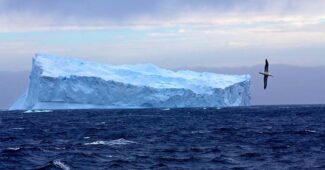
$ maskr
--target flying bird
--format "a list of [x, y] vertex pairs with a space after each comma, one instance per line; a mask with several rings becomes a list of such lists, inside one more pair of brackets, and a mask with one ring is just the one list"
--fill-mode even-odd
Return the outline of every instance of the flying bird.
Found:
[[264, 72], [258, 72], [263, 75], [264, 75], [264, 89], [268, 88], [267, 87], [267, 83], [269, 75], [270, 76], [272, 77], [273, 75], [270, 74], [269, 69], [269, 64], [267, 58], [265, 61], [265, 65]]

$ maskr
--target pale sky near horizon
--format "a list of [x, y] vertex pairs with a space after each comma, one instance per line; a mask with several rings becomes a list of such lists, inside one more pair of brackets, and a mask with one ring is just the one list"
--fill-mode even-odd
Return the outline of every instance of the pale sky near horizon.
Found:
[[0, 0], [0, 71], [17, 71], [30, 69], [31, 59], [35, 53], [46, 53], [65, 56], [74, 56], [84, 59], [113, 64], [151, 63], [170, 68], [195, 67], [219, 67], [250, 66], [262, 63], [266, 57], [274, 64], [286, 64], [304, 66], [325, 66], [325, 0], [198, 0], [75, 0], [58, 0], [54, 1], [34, 0]]

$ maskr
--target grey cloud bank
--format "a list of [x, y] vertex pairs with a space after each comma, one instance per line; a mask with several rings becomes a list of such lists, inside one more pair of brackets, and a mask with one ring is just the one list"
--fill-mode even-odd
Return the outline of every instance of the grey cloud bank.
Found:
[[[249, 21], [253, 17], [257, 21], [266, 16], [288, 17], [300, 17], [302, 16], [311, 18], [320, 16], [325, 14], [324, 10], [325, 2], [321, 0], [308, 1], [302, 0], [202, 0], [199, 1], [195, 0], [98, 0], [94, 1], [88, 0], [71, 0], [67, 1], [63, 0], [50, 1], [34, 0], [25, 1], [17, 0], [2, 0], [0, 3], [0, 16], [5, 23], [11, 25], [16, 28], [22, 25], [29, 27], [43, 27], [37, 29], [45, 29], [44, 27], [55, 27], [61, 26], [70, 27], [74, 26], [85, 27], [99, 27], [125, 25], [136, 25], [145, 26], [177, 24], [181, 25], [186, 24], [190, 25], [215, 24], [224, 23], [221, 21], [229, 18], [230, 21], [243, 20], [239, 18], [243, 16]], [[261, 23], [270, 20], [270, 19], [262, 19]], [[15, 22], [11, 23], [7, 20]]]
[[17, 0], [2, 0], [0, 3], [2, 9], [0, 13], [9, 13], [23, 12], [39, 14], [48, 13], [60, 16], [77, 16], [89, 18], [95, 17], [104, 18], [114, 18], [119, 19], [127, 17], [125, 16], [134, 17], [138, 15], [150, 15], [155, 16], [159, 14], [166, 15], [180, 14], [184, 12], [196, 11], [207, 12], [215, 11], [215, 12], [220, 13], [225, 12], [230, 14], [234, 12], [261, 13], [281, 12], [281, 14], [299, 13], [303, 12], [322, 13], [322, 6], [325, 5], [325, 1], [320, 0], [309, 1], [303, 0], [225, 0], [158, 0], [98, 0], [94, 1], [90, 0], [58, 0], [54, 1], [34, 0], [25, 1]]
[[[97, 61], [118, 64], [129, 64], [150, 62], [168, 68], [190, 66], [200, 66], [211, 67], [217, 62], [219, 66], [250, 66], [260, 63], [265, 57], [272, 58], [272, 63], [308, 66], [317, 66], [325, 64], [324, 52], [325, 36], [324, 30], [325, 26], [325, 1], [319, 0], [312, 1], [298, 0], [193, 0], [102, 0], [94, 1], [88, 0], [52, 1], [32, 0], [28, 1], [14, 0], [0, 0], [0, 55], [1, 59], [0, 70], [11, 70], [15, 71], [27, 69], [30, 58], [35, 52], [47, 52], [55, 54], [73, 56], [90, 56], [84, 59], [96, 58]], [[114, 29], [126, 29], [117, 33]], [[240, 62], [236, 62], [243, 58], [246, 58]]]

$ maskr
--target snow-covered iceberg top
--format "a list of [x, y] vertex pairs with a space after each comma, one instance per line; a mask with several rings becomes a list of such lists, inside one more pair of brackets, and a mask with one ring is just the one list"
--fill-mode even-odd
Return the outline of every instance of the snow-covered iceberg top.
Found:
[[156, 88], [179, 88], [189, 89], [197, 93], [208, 93], [209, 89], [218, 88], [223, 89], [237, 83], [249, 80], [251, 75], [228, 75], [205, 72], [197, 72], [186, 70], [175, 71], [159, 68], [158, 66], [151, 64], [123, 65], [116, 65], [100, 64], [93, 62], [85, 61], [73, 58], [56, 57], [51, 55], [37, 54], [34, 58], [34, 64], [39, 66], [43, 69], [42, 76], [53, 77], [65, 77], [74, 76], [93, 77], [97, 77], [107, 81], [110, 80], [118, 82], [125, 83], [137, 86], [146, 86]]
[[[173, 71], [161, 68], [152, 64], [124, 65], [114, 65], [102, 64], [65, 57], [57, 57], [52, 55], [36, 54], [33, 60], [32, 72], [30, 78], [29, 88], [25, 95], [18, 100], [10, 109], [48, 109], [71, 108], [99, 108], [132, 107], [196, 107], [248, 105], [250, 100], [249, 89], [250, 75], [228, 75], [203, 72], [196, 72], [187, 70]], [[120, 97], [122, 96], [128, 97], [127, 100]], [[232, 89], [238, 86], [239, 88]]]

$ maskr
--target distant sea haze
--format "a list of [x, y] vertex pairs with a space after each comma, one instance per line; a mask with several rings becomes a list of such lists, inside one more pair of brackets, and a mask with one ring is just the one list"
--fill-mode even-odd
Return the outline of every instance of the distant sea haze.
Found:
[[[182, 69], [189, 69], [197, 71], [206, 71], [224, 74], [249, 74], [252, 76], [251, 87], [252, 105], [267, 105], [290, 104], [325, 104], [325, 66], [321, 67], [304, 67], [285, 65], [270, 65], [270, 72], [275, 76], [269, 79], [267, 91], [263, 89], [263, 77], [257, 73], [263, 70], [263, 66], [228, 68], [208, 68], [204, 67], [200, 68], [179, 68]], [[11, 72], [1, 71], [0, 74], [0, 87], [1, 91], [0, 98], [0, 109], [8, 109], [13, 103], [26, 89], [28, 85], [28, 79], [30, 71]]]
[[268, 79], [268, 86], [266, 90], [263, 89], [263, 76], [257, 73], [263, 71], [264, 67], [262, 64], [261, 66], [230, 68], [195, 68], [195, 70], [217, 72], [215, 73], [234, 74], [250, 74], [252, 78], [251, 83], [251, 87], [252, 105], [270, 105], [293, 104], [325, 104], [325, 66], [315, 67], [304, 67], [288, 65], [270, 65], [269, 71], [275, 76]]

